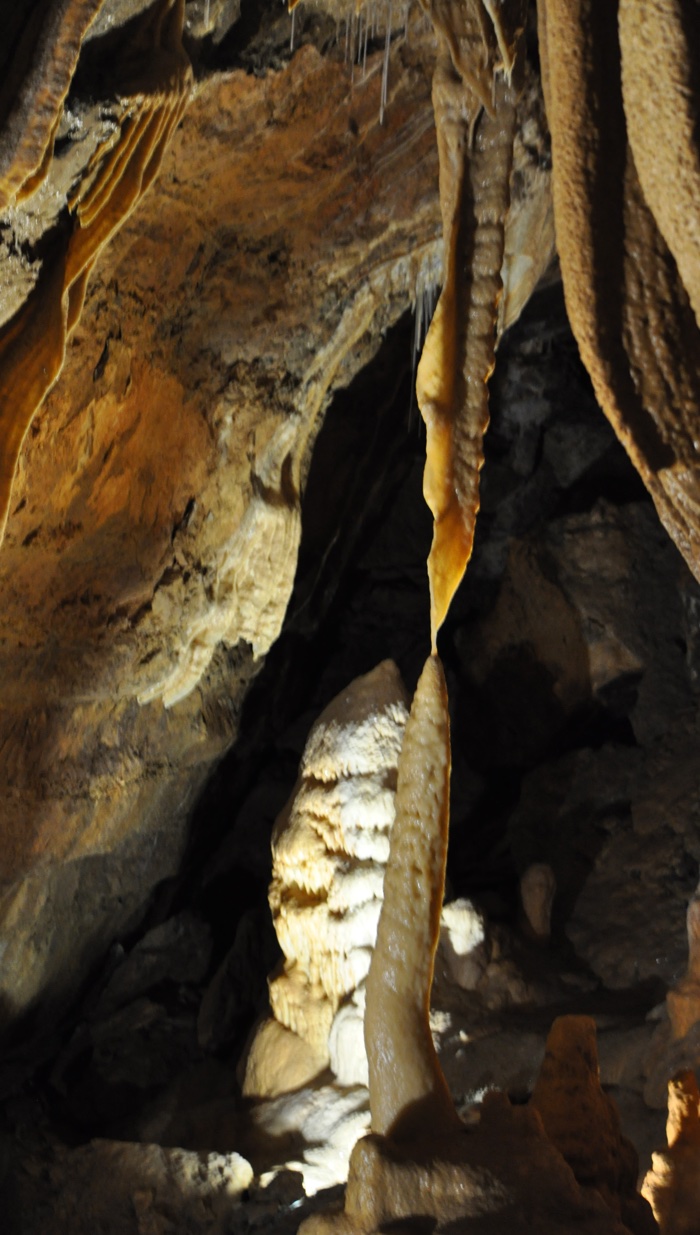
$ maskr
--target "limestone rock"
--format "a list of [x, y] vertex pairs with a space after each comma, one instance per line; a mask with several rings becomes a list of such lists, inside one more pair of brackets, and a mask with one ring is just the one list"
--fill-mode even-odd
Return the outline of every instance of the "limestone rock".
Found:
[[311, 1218], [300, 1228], [304, 1235], [322, 1235], [332, 1231], [355, 1235], [371, 1235], [389, 1226], [409, 1229], [418, 1221], [433, 1220], [435, 1231], [482, 1233], [505, 1230], [524, 1234], [534, 1230], [543, 1235], [565, 1235], [574, 1230], [597, 1235], [624, 1235], [628, 1230], [595, 1194], [579, 1187], [569, 1168], [545, 1136], [538, 1115], [532, 1109], [512, 1107], [504, 1095], [493, 1092], [485, 1097], [478, 1127], [424, 1143], [422, 1149], [397, 1146], [377, 1135], [359, 1142], [352, 1156], [344, 1212]]
[[397, 668], [390, 662], [385, 662], [358, 680], [329, 705], [311, 730], [302, 759], [298, 786], [276, 825], [273, 840], [273, 876], [269, 894], [274, 924], [285, 958], [282, 972], [270, 980], [270, 1001], [275, 1018], [309, 1044], [315, 1058], [328, 1062], [330, 1025], [344, 1002], [364, 983], [368, 970], [381, 907], [384, 870], [389, 850], [389, 833], [393, 822], [397, 764], [407, 716], [406, 696]]
[[669, 1082], [668, 1097], [667, 1150], [652, 1154], [652, 1166], [644, 1180], [641, 1193], [650, 1203], [662, 1235], [692, 1235], [697, 1229], [700, 1210], [700, 1094], [695, 1074], [689, 1070], [678, 1075]]
[[[700, 345], [697, 317], [697, 263], [693, 256], [698, 227], [697, 193], [686, 211], [679, 204], [692, 198], [698, 174], [694, 121], [698, 100], [694, 57], [698, 31], [695, 6], [624, 3], [618, 8], [554, 0], [539, 0], [540, 44], [545, 102], [552, 140], [554, 216], [569, 317], [597, 397], [653, 497], [660, 516], [694, 573], [699, 576], [697, 430], [700, 407], [700, 382], [695, 359]], [[665, 159], [675, 159], [678, 170], [669, 176], [655, 155], [660, 111], [664, 117]], [[646, 82], [651, 81], [661, 107], [650, 103]]]
[[689, 901], [687, 915], [688, 964], [685, 974], [667, 991], [665, 1013], [656, 1030], [646, 1061], [648, 1079], [645, 1088], [645, 1097], [649, 1105], [662, 1108], [667, 1085], [671, 1083], [671, 1078], [682, 1070], [695, 1069], [700, 1063], [700, 897], [697, 890]]
[[301, 1089], [327, 1068], [327, 1052], [316, 1052], [310, 1043], [274, 1019], [266, 1018], [256, 1029], [254, 1039], [246, 1058], [242, 1089], [244, 1096], [257, 1099], [271, 1098]]
[[[101, 954], [134, 923], [153, 887], [176, 872], [186, 841], [188, 817], [206, 774], [235, 738], [243, 696], [284, 616], [295, 568], [300, 496], [313, 442], [329, 399], [375, 351], [382, 333], [411, 303], [422, 262], [439, 260], [440, 226], [428, 81], [419, 46], [406, 64], [392, 48], [392, 108], [377, 126], [381, 71], [353, 94], [343, 62], [306, 45], [276, 72], [215, 74], [202, 81], [148, 197], [96, 264], [61, 376], [36, 417], [18, 463], [5, 542], [0, 550], [2, 715], [0, 771], [8, 790], [3, 811], [0, 927], [3, 955], [1, 1020], [10, 1022], [48, 994], [58, 1002], [78, 985]], [[94, 149], [90, 115], [77, 109], [90, 133], [82, 149], [88, 162]], [[388, 155], [392, 176], [379, 174]]]
[[63, 1234], [90, 1235], [99, 1229], [113, 1235], [173, 1235], [177, 1232], [199, 1231], [222, 1235], [253, 1179], [252, 1166], [238, 1154], [198, 1153], [111, 1141], [94, 1141], [81, 1148], [55, 1151], [47, 1162], [27, 1156], [25, 1169], [20, 1169], [19, 1192], [25, 1194], [24, 1214], [31, 1224], [22, 1228], [33, 1233], [48, 1229]]
[[102, 993], [92, 1015], [99, 1020], [163, 982], [193, 983], [202, 979], [207, 971], [211, 953], [210, 929], [187, 910], [146, 933], [117, 967]]
[[[589, 818], [598, 835], [598, 847], [567, 926], [567, 932], [579, 953], [611, 988], [622, 988], [644, 979], [659, 978], [668, 985], [675, 985], [685, 972], [687, 955], [687, 906], [695, 888], [700, 850], [697, 827], [697, 717], [691, 713], [678, 719], [650, 752], [642, 774], [628, 785], [630, 815]], [[645, 910], [648, 904], [654, 904], [653, 916]]]
[[441, 930], [438, 948], [438, 963], [442, 963], [449, 977], [457, 986], [466, 991], [477, 989], [486, 970], [490, 953], [485, 916], [465, 897], [443, 905], [441, 916]]
[[634, 1147], [621, 1133], [619, 1117], [615, 1106], [600, 1086], [595, 1024], [589, 1017], [563, 1016], [555, 1021], [548, 1036], [545, 1057], [530, 1102], [541, 1118], [546, 1135], [570, 1166], [579, 1184], [596, 1191], [631, 1230], [641, 1235], [654, 1229], [648, 1210], [636, 1192], [638, 1162]]

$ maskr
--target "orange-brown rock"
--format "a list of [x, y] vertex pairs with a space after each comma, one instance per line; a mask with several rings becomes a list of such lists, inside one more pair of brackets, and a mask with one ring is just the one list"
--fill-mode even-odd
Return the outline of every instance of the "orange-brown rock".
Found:
[[[513, 55], [506, 52], [504, 28], [479, 1], [460, 6], [443, 0], [427, 6], [439, 39], [433, 91], [440, 163], [440, 192], [445, 250], [443, 287], [418, 367], [416, 394], [427, 430], [424, 494], [434, 519], [434, 537], [428, 562], [431, 602], [431, 638], [434, 652], [439, 631], [471, 555], [479, 497], [479, 473], [483, 463], [483, 436], [488, 424], [487, 382], [493, 369], [505, 247], [505, 220], [509, 204], [515, 121], [515, 93], [510, 83]], [[517, 20], [510, 25], [514, 49], [520, 30]]]
[[679, 0], [620, 0], [619, 11], [623, 99], [629, 139], [644, 196], [676, 264], [700, 326], [700, 147], [697, 130], [698, 106], [698, 50], [700, 46], [700, 13], [696, 5]]
[[395, 819], [384, 882], [384, 897], [368, 979], [364, 1028], [368, 1062], [372, 1130], [393, 1140], [413, 1142], [419, 1129], [447, 1132], [461, 1127], [430, 1035], [429, 1010], [435, 956], [439, 939], [448, 840], [451, 755], [447, 689], [441, 663], [435, 655], [426, 660], [413, 700], [399, 759]]
[[182, 44], [184, 0], [163, 0], [146, 19], [126, 57], [132, 76], [128, 87], [135, 93], [122, 102], [123, 113], [118, 131], [109, 138], [106, 151], [98, 149], [86, 184], [79, 184], [72, 205], [72, 220], [66, 241], [58, 239], [35, 288], [18, 313], [0, 330], [0, 541], [4, 532], [19, 453], [31, 421], [62, 367], [67, 341], [81, 314], [88, 277], [99, 252], [119, 228], [154, 179], [171, 136], [184, 111], [191, 86], [190, 64]]
[[647, 1205], [636, 1192], [638, 1163], [636, 1151], [630, 1141], [622, 1135], [617, 1109], [600, 1084], [595, 1022], [589, 1016], [560, 1016], [554, 1023], [547, 1039], [545, 1056], [530, 1102], [541, 1118], [546, 1135], [570, 1166], [579, 1184], [598, 1193], [630, 1230], [641, 1235], [655, 1230]]
[[207, 770], [235, 735], [242, 694], [257, 662], [278, 632], [293, 579], [300, 525], [299, 498], [312, 444], [332, 390], [346, 383], [376, 347], [381, 331], [411, 303], [420, 263], [439, 254], [439, 205], [429, 89], [418, 49], [392, 55], [392, 104], [380, 126], [381, 55], [368, 64], [367, 79], [351, 87], [349, 69], [307, 45], [286, 68], [260, 79], [237, 71], [202, 83], [153, 188], [98, 262], [57, 383], [33, 422], [20, 455], [0, 567], [2, 687], [0, 770], [3, 780], [0, 933], [4, 947], [0, 998], [5, 1022], [49, 992], [59, 997], [138, 910], [156, 882], [175, 871], [185, 841], [187, 815]]

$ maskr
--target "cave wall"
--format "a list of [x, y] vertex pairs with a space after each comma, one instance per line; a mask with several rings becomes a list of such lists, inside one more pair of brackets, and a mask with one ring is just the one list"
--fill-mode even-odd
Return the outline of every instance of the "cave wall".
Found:
[[262, 76], [244, 71], [210, 72], [199, 82], [155, 184], [98, 261], [60, 378], [31, 424], [14, 481], [7, 532], [2, 549], [2, 773], [6, 787], [2, 812], [2, 1005], [6, 1025], [46, 996], [57, 998], [81, 980], [100, 951], [135, 920], [156, 883], [174, 874], [183, 853], [191, 807], [208, 771], [235, 738], [244, 692], [282, 624], [293, 581], [300, 530], [300, 491], [328, 399], [372, 356], [383, 333], [411, 303], [422, 270], [439, 263], [439, 207], [426, 40], [398, 44], [391, 56], [391, 107], [379, 125], [383, 57], [374, 48], [353, 82], [339, 49], [324, 57], [310, 41]]

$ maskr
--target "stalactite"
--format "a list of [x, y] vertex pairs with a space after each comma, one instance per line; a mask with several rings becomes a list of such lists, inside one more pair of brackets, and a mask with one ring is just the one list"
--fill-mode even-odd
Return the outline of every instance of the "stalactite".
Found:
[[506, 218], [515, 126], [515, 94], [497, 67], [498, 43], [479, 4], [455, 12], [448, 3], [428, 6], [440, 39], [433, 89], [440, 165], [440, 188], [445, 250], [445, 271], [442, 292], [419, 363], [416, 388], [418, 404], [428, 427], [424, 493], [434, 518], [434, 536], [428, 565], [431, 599], [431, 636], [434, 651], [438, 634], [472, 551], [476, 516], [479, 506], [479, 474], [483, 461], [483, 437], [488, 424], [488, 381], [494, 365]]
[[0, 212], [33, 192], [45, 177], [53, 154], [53, 141], [84, 37], [102, 6], [103, 0], [65, 0], [46, 11], [42, 5], [35, 5], [28, 14], [20, 37], [13, 48], [12, 58], [0, 90]]
[[367, 984], [365, 1035], [369, 1067], [372, 1131], [399, 1141], [461, 1127], [432, 1043], [428, 1015], [435, 953], [438, 943], [444, 884], [449, 814], [450, 743], [446, 685], [441, 664], [435, 656], [426, 661], [414, 698], [399, 761], [395, 824], [392, 831], [391, 850], [384, 881], [384, 902]]
[[[666, 115], [676, 94], [668, 79], [668, 47], [664, 51], [658, 89], [656, 50], [650, 51], [638, 21], [648, 6], [620, 6], [620, 32], [616, 6], [588, 0], [538, 0], [543, 86], [552, 142], [554, 214], [568, 316], [599, 401], [651, 494], [661, 519], [696, 576], [700, 578], [700, 482], [698, 425], [700, 418], [700, 333], [689, 297], [695, 280], [687, 265], [688, 237], [700, 235], [700, 205], [692, 193], [694, 156], [690, 151], [678, 189], [673, 176], [663, 175], [663, 187], [649, 172], [649, 143], [657, 160], [659, 144], [643, 115], [655, 108], [659, 90]], [[649, 55], [653, 61], [653, 85], [641, 115], [634, 114], [635, 100], [649, 71]], [[692, 62], [692, 49], [679, 34], [672, 46], [678, 63]], [[678, 192], [687, 205], [687, 218], [679, 232], [671, 201]], [[681, 120], [673, 125], [673, 142], [683, 142]], [[664, 237], [667, 233], [683, 266], [677, 265]], [[638, 69], [642, 76], [634, 88], [631, 82]]]

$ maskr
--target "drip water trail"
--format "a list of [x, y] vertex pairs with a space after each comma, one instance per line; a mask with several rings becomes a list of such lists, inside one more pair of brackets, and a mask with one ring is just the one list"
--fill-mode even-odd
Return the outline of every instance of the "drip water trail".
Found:
[[296, 8], [292, 9], [291, 18], [290, 45], [290, 52], [293, 52], [294, 48], [295, 20]]

